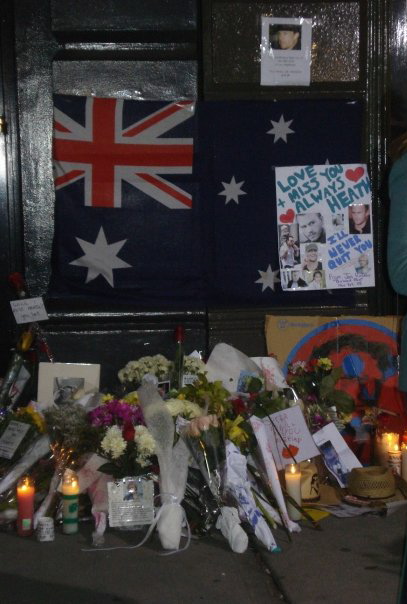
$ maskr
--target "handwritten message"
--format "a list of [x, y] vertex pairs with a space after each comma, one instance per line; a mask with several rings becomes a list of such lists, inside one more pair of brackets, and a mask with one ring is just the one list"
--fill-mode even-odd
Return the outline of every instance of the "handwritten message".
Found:
[[43, 300], [40, 296], [36, 298], [28, 298], [20, 300], [14, 300], [10, 302], [11, 307], [16, 321], [19, 324], [43, 321], [48, 319], [48, 317]]
[[272, 423], [269, 418], [264, 418], [263, 421], [267, 436], [267, 441], [270, 448], [278, 470], [290, 463], [303, 461], [319, 454], [305, 421], [303, 414], [299, 406], [297, 405], [285, 410], [277, 412], [271, 415]]
[[282, 288], [287, 291], [369, 287], [375, 285], [371, 195], [371, 186], [366, 164], [338, 164], [334, 165], [313, 165], [276, 168], [276, 185], [278, 240]]

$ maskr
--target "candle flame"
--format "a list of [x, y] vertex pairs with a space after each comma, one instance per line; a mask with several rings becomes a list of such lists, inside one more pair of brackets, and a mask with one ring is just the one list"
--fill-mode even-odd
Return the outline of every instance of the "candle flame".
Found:
[[291, 464], [290, 467], [290, 473], [294, 474], [296, 472], [296, 468], [295, 464]]

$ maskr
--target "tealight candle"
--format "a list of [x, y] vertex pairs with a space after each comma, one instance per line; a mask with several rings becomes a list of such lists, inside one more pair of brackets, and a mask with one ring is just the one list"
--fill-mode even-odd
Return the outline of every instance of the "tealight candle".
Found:
[[394, 444], [392, 449], [388, 450], [388, 466], [392, 469], [393, 473], [400, 475], [401, 473], [401, 462], [402, 454], [399, 448], [399, 444]]
[[[289, 496], [300, 506], [302, 502], [301, 499], [301, 472], [296, 464], [289, 464], [285, 469], [285, 474], [286, 490]], [[287, 506], [288, 516], [293, 520], [300, 520], [302, 516], [301, 512], [291, 504], [288, 501]]]
[[19, 536], [30, 536], [33, 532], [34, 499], [35, 490], [32, 480], [29, 476], [24, 476], [18, 481], [17, 488], [17, 532]]
[[69, 469], [64, 472], [62, 483], [63, 513], [63, 534], [75, 534], [78, 530], [78, 516], [79, 484], [77, 474]]

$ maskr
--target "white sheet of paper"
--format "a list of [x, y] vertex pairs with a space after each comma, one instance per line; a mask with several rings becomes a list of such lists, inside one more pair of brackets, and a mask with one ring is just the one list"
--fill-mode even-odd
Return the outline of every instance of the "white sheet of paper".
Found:
[[154, 491], [153, 480], [141, 479], [128, 477], [116, 482], [108, 482], [109, 520], [109, 526], [116, 527], [144, 525], [151, 524], [154, 518], [154, 507], [153, 503]]
[[272, 453], [278, 470], [283, 469], [287, 464], [294, 463], [293, 459], [287, 450], [288, 447], [293, 455], [297, 463], [316, 456], [319, 452], [316, 446], [309, 430], [302, 412], [299, 406], [297, 405], [284, 410], [274, 413], [270, 416], [274, 424], [267, 417], [262, 420], [264, 424], [268, 443]]
[[7, 459], [12, 459], [12, 458], [20, 444], [24, 438], [30, 427], [28, 423], [11, 420], [0, 438], [0, 457]]
[[318, 447], [324, 459], [325, 464], [328, 469], [336, 478], [341, 487], [347, 486], [347, 479], [350, 472], [353, 468], [363, 467], [361, 463], [348, 446], [346, 442], [341, 435], [334, 423], [330, 423], [312, 435], [315, 443]]
[[19, 300], [15, 300], [9, 301], [17, 324], [36, 322], [47, 320], [48, 316], [44, 304], [42, 297], [38, 297], [34, 298], [27, 298]]
[[[285, 18], [261, 16], [261, 85], [284, 86], [293, 86], [297, 85], [310, 86], [311, 45], [312, 20], [302, 18]], [[282, 35], [291, 36], [296, 46], [292, 47], [281, 40], [278, 29], [283, 30], [283, 24], [288, 28], [293, 27], [298, 29], [297, 33], [287, 32]]]

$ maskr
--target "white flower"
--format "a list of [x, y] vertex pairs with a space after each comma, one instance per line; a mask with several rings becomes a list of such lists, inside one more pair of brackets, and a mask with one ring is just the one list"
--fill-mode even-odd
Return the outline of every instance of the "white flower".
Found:
[[141, 456], [146, 457], [153, 454], [155, 452], [156, 446], [155, 440], [149, 431], [145, 426], [140, 425], [135, 427], [135, 432], [134, 441], [136, 442], [138, 451]]
[[154, 356], [146, 356], [136, 360], [129, 361], [124, 368], [120, 369], [118, 373], [119, 380], [122, 382], [141, 382], [143, 376], [149, 373], [155, 375], [158, 379], [163, 379], [169, 376], [172, 367], [172, 363], [162, 355], [159, 354]]
[[165, 404], [172, 417], [174, 417], [179, 415], [183, 415], [184, 410], [185, 408], [185, 404], [184, 406], [185, 401], [180, 399], [174, 398], [173, 398], [165, 400]]
[[184, 402], [184, 414], [188, 419], [192, 419], [196, 417], [200, 417], [203, 413], [203, 409], [197, 404], [193, 402], [186, 400]]
[[186, 356], [184, 359], [184, 373], [194, 375], [205, 372], [205, 368], [206, 366], [204, 362], [200, 359], [196, 357]]
[[101, 442], [101, 447], [104, 452], [109, 455], [114, 459], [116, 459], [121, 456], [124, 452], [126, 448], [126, 441], [123, 439], [121, 429], [115, 425], [108, 428], [104, 437]]

